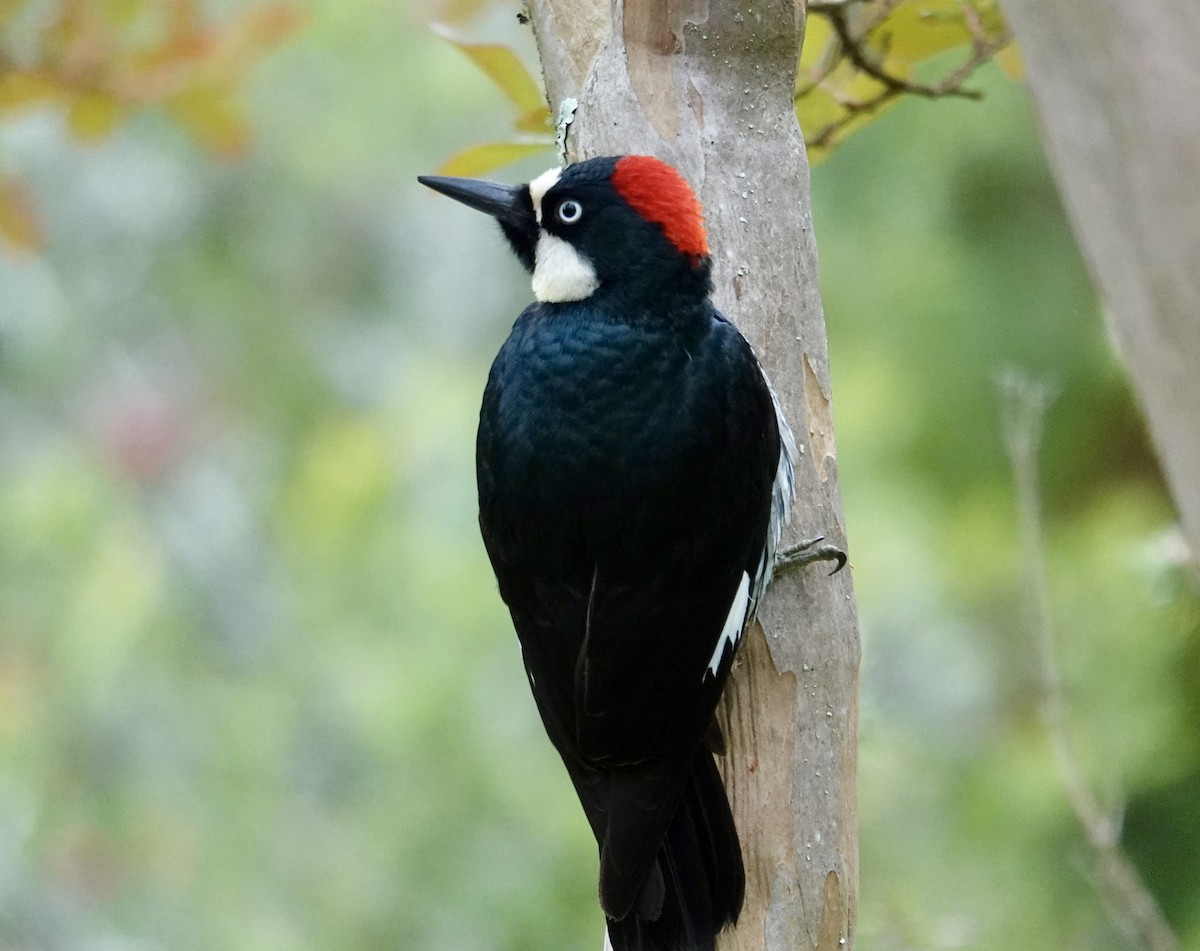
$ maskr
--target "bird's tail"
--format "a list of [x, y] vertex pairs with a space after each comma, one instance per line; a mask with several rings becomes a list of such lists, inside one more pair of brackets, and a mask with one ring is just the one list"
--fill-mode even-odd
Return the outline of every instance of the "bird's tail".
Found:
[[712, 754], [702, 747], [698, 754], [652, 871], [633, 910], [621, 920], [608, 920], [608, 939], [614, 951], [714, 951], [717, 932], [736, 921], [743, 902], [745, 879], [738, 837], [726, 794]]

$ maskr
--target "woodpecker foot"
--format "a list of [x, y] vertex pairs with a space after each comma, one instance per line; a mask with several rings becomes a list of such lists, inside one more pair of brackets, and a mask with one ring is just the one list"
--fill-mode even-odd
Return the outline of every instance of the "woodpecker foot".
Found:
[[817, 536], [785, 549], [777, 555], [774, 570], [777, 575], [791, 571], [819, 561], [832, 561], [837, 563], [829, 574], [835, 574], [847, 564], [847, 554], [833, 545], [820, 545], [825, 536]]

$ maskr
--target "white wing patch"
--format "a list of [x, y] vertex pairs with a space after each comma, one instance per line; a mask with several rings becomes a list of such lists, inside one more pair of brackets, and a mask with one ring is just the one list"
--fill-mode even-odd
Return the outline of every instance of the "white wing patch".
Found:
[[748, 573], [743, 572], [741, 580], [707, 669], [715, 677], [722, 660], [726, 645], [735, 647], [739, 641], [750, 611], [750, 581]]
[[583, 300], [591, 295], [600, 285], [593, 265], [569, 243], [544, 231], [540, 231], [536, 251], [532, 287], [537, 300], [545, 302], [562, 302]]
[[752, 619], [772, 578], [776, 555], [784, 529], [790, 521], [792, 505], [795, 498], [795, 474], [796, 444], [775, 392], [764, 374], [775, 412], [780, 439], [780, 455], [772, 490], [771, 509], [765, 546], [756, 569], [752, 585], [748, 574], [744, 573], [740, 585], [704, 676], [716, 675], [727, 643], [736, 647], [747, 623]]

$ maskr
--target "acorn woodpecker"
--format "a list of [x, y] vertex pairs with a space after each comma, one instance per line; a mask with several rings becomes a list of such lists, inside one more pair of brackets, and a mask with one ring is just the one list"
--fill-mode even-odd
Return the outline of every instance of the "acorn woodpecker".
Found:
[[[777, 547], [793, 500], [794, 441], [749, 343], [711, 303], [711, 265], [701, 206], [677, 170], [651, 156], [600, 157], [552, 170], [521, 186], [443, 177], [420, 177], [422, 184], [494, 217], [531, 278], [536, 301], [522, 312], [496, 358], [484, 392], [477, 441], [477, 473], [482, 537], [521, 644], [524, 666], [545, 728], [566, 766], [599, 846], [599, 897], [613, 951], [712, 951], [718, 931], [736, 921], [744, 896], [744, 872], [738, 837], [713, 754], [724, 750], [714, 712], [741, 640], [776, 566]], [[846, 558], [834, 549], [807, 544], [795, 562]]]

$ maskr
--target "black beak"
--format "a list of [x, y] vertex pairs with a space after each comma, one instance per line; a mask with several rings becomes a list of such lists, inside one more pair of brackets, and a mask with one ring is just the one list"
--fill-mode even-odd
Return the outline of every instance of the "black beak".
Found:
[[526, 185], [514, 186], [479, 180], [437, 176], [418, 176], [418, 182], [475, 209], [487, 213], [497, 220], [505, 237], [527, 271], [534, 271], [538, 230], [529, 189]]
[[472, 208], [493, 216], [502, 224], [522, 230], [535, 226], [531, 201], [527, 186], [514, 186], [481, 180], [436, 176], [418, 176], [418, 182]]

